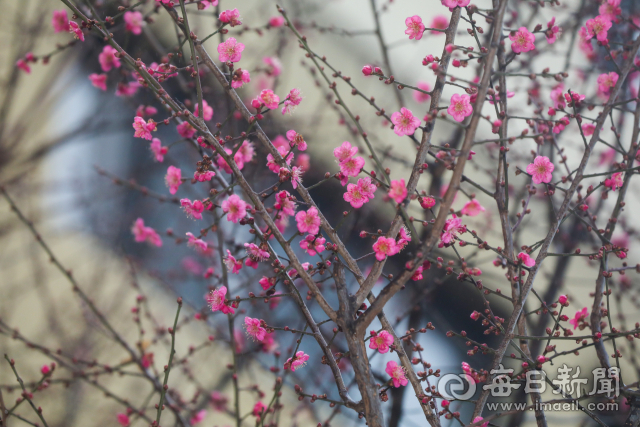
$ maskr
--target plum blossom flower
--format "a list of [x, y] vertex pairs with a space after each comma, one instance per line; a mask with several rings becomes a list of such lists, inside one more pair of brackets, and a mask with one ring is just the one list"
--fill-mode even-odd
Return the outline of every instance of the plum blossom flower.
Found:
[[117, 420], [119, 424], [123, 427], [127, 427], [130, 425], [130, 421], [129, 416], [123, 413], [118, 413], [117, 416]]
[[357, 147], [351, 145], [348, 141], [344, 141], [341, 146], [335, 148], [333, 152], [334, 156], [339, 163], [355, 155], [358, 151]]
[[359, 156], [350, 157], [339, 163], [341, 173], [348, 177], [349, 176], [354, 177], [358, 176], [362, 169], [365, 163], [365, 159]]
[[587, 20], [586, 25], [586, 29], [585, 40], [589, 40], [596, 36], [597, 40], [601, 42], [607, 42], [607, 34], [612, 25], [612, 22], [604, 16], [599, 15], [594, 18]]
[[612, 88], [616, 85], [619, 77], [616, 72], [611, 72], [605, 73], [599, 75], [597, 79], [598, 87], [599, 91], [605, 94], [608, 94]]
[[222, 209], [227, 215], [227, 220], [236, 223], [241, 219], [245, 217], [246, 213], [247, 205], [238, 195], [234, 194], [223, 201], [221, 205]]
[[183, 138], [187, 138], [185, 139], [191, 138], [195, 135], [196, 131], [196, 130], [189, 122], [185, 121], [176, 126], [176, 127], [178, 134]]
[[[483, 420], [483, 417], [479, 416], [478, 416], [473, 419], [473, 423], [476, 423]], [[486, 422], [480, 425], [482, 426], [479, 427], [488, 427], [489, 423], [490, 422]]]
[[234, 71], [231, 84], [232, 88], [237, 89], [242, 87], [245, 83], [249, 83], [251, 80], [249, 71], [239, 68]]
[[135, 131], [134, 133], [134, 137], [142, 138], [148, 140], [152, 139], [151, 131], [156, 131], [157, 127], [156, 123], [151, 119], [146, 123], [142, 117], [136, 116], [132, 125]]
[[162, 241], [159, 235], [153, 228], [145, 226], [143, 218], [138, 218], [134, 223], [131, 229], [133, 235], [136, 242], [146, 242], [155, 246], [160, 247], [162, 246]]
[[273, 207], [278, 210], [283, 214], [287, 216], [291, 216], [295, 214], [296, 203], [294, 198], [293, 198], [288, 191], [284, 190], [277, 193], [276, 198], [276, 202]]
[[276, 28], [281, 26], [284, 25], [285, 20], [284, 19], [282, 16], [274, 16], [269, 19], [269, 25], [272, 27]]
[[[263, 249], [257, 245], [253, 243], [245, 243], [244, 246], [246, 250], [248, 257], [247, 261], [245, 264], [252, 267], [257, 268], [257, 263], [267, 261], [270, 257], [269, 252]], [[249, 260], [254, 261], [249, 263]]]
[[231, 37], [218, 45], [217, 50], [219, 54], [219, 60], [222, 62], [237, 62], [241, 60], [241, 55], [245, 47], [242, 43], [238, 42], [235, 38]]
[[310, 357], [302, 351], [297, 351], [295, 357], [296, 358], [288, 358], [284, 365], [284, 369], [294, 371], [299, 368], [304, 366]]
[[435, 198], [429, 196], [420, 199], [420, 204], [423, 209], [431, 209], [434, 205], [435, 207], [436, 202]]
[[537, 156], [534, 160], [534, 162], [528, 165], [526, 170], [532, 177], [533, 184], [548, 183], [552, 180], [552, 173], [555, 167], [548, 157], [544, 156]]
[[550, 96], [553, 103], [553, 108], [556, 109], [561, 109], [565, 108], [566, 105], [563, 90], [564, 92], [564, 88], [562, 84], [559, 84], [552, 90]]
[[422, 36], [426, 26], [422, 23], [422, 19], [417, 15], [410, 17], [406, 18], [405, 23], [406, 27], [405, 34], [409, 35], [409, 39], [421, 40]]
[[226, 304], [227, 287], [221, 287], [211, 291], [206, 297], [207, 302], [213, 312], [221, 311], [225, 314], [234, 313], [234, 309]]
[[317, 237], [309, 233], [300, 243], [300, 247], [307, 252], [310, 256], [314, 256], [318, 253], [322, 252], [326, 249], [325, 245], [326, 239], [322, 237]]
[[73, 34], [75, 38], [83, 42], [84, 42], [85, 39], [83, 31], [77, 23], [73, 21], [69, 21], [69, 32]]
[[527, 52], [535, 49], [535, 35], [528, 31], [526, 27], [521, 27], [516, 31], [510, 33], [509, 38], [512, 42], [511, 47], [513, 52], [517, 54], [523, 52]]
[[[429, 100], [430, 99], [430, 95], [429, 94], [417, 91], [413, 91], [413, 97], [416, 102], [423, 103]], [[426, 82], [417, 82], [417, 87], [422, 90], [427, 92], [431, 90], [430, 84]]]
[[213, 6], [213, 7], [218, 6], [218, 0], [201, 0], [200, 4], [202, 5], [202, 10], [206, 10], [208, 7]]
[[267, 66], [266, 73], [271, 76], [278, 77], [282, 72], [282, 62], [276, 57], [263, 57], [263, 61]]
[[198, 411], [190, 420], [190, 423], [192, 426], [197, 424], [204, 420], [205, 416], [206, 418], [207, 411], [203, 409], [203, 410]]
[[311, 207], [306, 211], [301, 211], [297, 213], [295, 219], [296, 219], [298, 231], [301, 233], [308, 233], [314, 235], [318, 233], [321, 222], [318, 211], [315, 207]]
[[441, 245], [449, 245], [453, 243], [458, 234], [466, 232], [466, 226], [461, 224], [461, 219], [454, 214], [450, 220], [449, 218], [446, 222], [441, 235]]
[[[444, 30], [448, 28], [449, 22], [449, 18], [444, 15], [440, 14], [433, 17], [430, 27], [436, 29]], [[437, 35], [444, 34], [441, 32], [432, 30], [432, 31], [429, 32], [433, 35]]]
[[261, 341], [263, 340], [266, 334], [266, 329], [261, 326], [262, 320], [255, 318], [245, 317], [244, 322], [246, 328], [247, 334], [253, 338], [254, 340]]
[[611, 189], [611, 191], [615, 191], [617, 188], [621, 188], [622, 187], [624, 183], [623, 178], [623, 174], [622, 172], [618, 172], [613, 174], [611, 178], [606, 179], [604, 183], [605, 186]]
[[168, 166], [167, 173], [165, 177], [165, 182], [169, 190], [170, 194], [175, 194], [182, 183], [181, 169], [177, 168], [173, 166]]
[[263, 89], [257, 98], [260, 104], [265, 106], [270, 109], [273, 110], [277, 109], [280, 101], [279, 96], [274, 93], [271, 89]]
[[188, 239], [187, 244], [188, 246], [196, 248], [202, 251], [206, 251], [208, 247], [208, 244], [201, 239], [198, 238], [194, 236], [192, 232], [187, 232], [186, 235]]
[[413, 135], [415, 131], [420, 125], [420, 120], [412, 114], [411, 110], [406, 108], [402, 107], [400, 112], [394, 112], [391, 116], [391, 121], [394, 125], [394, 132], [399, 136], [409, 135]]
[[555, 17], [553, 17], [547, 24], [547, 29], [545, 32], [545, 36], [548, 43], [551, 44], [555, 43], [557, 41], [557, 37], [562, 33], [562, 29], [556, 25], [555, 24]]
[[260, 417], [263, 412], [264, 411], [268, 408], [267, 407], [263, 402], [259, 401], [254, 405], [254, 407], [252, 411], [252, 415], [256, 417]]
[[455, 94], [451, 96], [450, 105], [447, 110], [448, 114], [452, 116], [454, 120], [458, 122], [462, 122], [465, 118], [473, 113], [473, 107], [471, 106], [470, 99], [469, 95], [465, 94], [461, 95]]
[[94, 87], [95, 87], [102, 90], [102, 91], [106, 91], [107, 89], [106, 80], [107, 82], [107, 74], [99, 74], [93, 73], [89, 75], [89, 79]]
[[240, 14], [237, 8], [232, 10], [226, 10], [220, 13], [219, 20], [224, 23], [228, 23], [232, 27], [234, 27], [243, 24], [240, 20]]
[[389, 361], [386, 366], [385, 372], [392, 377], [393, 385], [396, 389], [401, 386], [405, 386], [409, 383], [405, 376], [405, 372], [402, 366], [400, 366], [394, 361]]
[[373, 249], [377, 260], [382, 262], [388, 256], [392, 256], [398, 253], [399, 251], [398, 247], [394, 238], [388, 238], [381, 235], [373, 245]]
[[[204, 106], [202, 116], [205, 121], [208, 121], [212, 119], [214, 112], [212, 107], [208, 104], [206, 100], [203, 100], [203, 104]], [[197, 116], [199, 116], [199, 104], [196, 104], [196, 107], [194, 113]]]
[[610, 21], [614, 21], [621, 12], [620, 3], [622, 2], [619, 0], [605, 0], [599, 7], [599, 14], [604, 18]]
[[520, 252], [517, 256], [517, 257], [525, 266], [529, 267], [533, 267], [536, 263], [535, 259], [525, 252]]
[[292, 147], [293, 146], [297, 146], [298, 150], [303, 151], [307, 150], [307, 144], [302, 135], [298, 133], [294, 130], [290, 130], [286, 132], [286, 136], [289, 141], [290, 141]]
[[389, 351], [389, 347], [394, 341], [393, 337], [390, 333], [384, 330], [377, 334], [375, 331], [371, 331], [371, 334], [369, 348], [372, 349], [377, 349], [381, 353], [386, 353]]
[[225, 265], [230, 272], [234, 274], [238, 274], [243, 265], [241, 261], [236, 260], [236, 258], [232, 256], [229, 250], [227, 250], [227, 255], [228, 256], [223, 259]]
[[120, 68], [121, 64], [120, 60], [115, 55], [118, 51], [110, 45], [105, 45], [102, 51], [99, 55], [98, 59], [102, 69], [104, 72], [108, 72], [113, 68]]
[[211, 181], [211, 179], [215, 176], [215, 172], [211, 171], [208, 171], [200, 172], [196, 170], [194, 173], [194, 179], [199, 182], [206, 182]]
[[596, 127], [593, 123], [583, 123], [581, 126], [583, 132], [585, 136], [588, 136], [593, 135], [594, 132]]
[[485, 209], [480, 203], [477, 199], [472, 199], [472, 200], [466, 203], [462, 209], [461, 212], [463, 215], [467, 215], [472, 217], [477, 215], [485, 211]]
[[69, 31], [69, 21], [68, 16], [66, 10], [54, 10], [51, 23], [55, 33], [64, 32]]
[[588, 310], [585, 306], [582, 310], [576, 312], [574, 318], [569, 320], [569, 323], [574, 326], [574, 330], [578, 327], [580, 323], [584, 321], [587, 318], [588, 314]]
[[123, 17], [125, 22], [125, 30], [135, 35], [140, 35], [142, 32], [142, 26], [144, 22], [143, 16], [141, 12], [135, 11], [126, 11]]
[[456, 7], [465, 7], [469, 5], [470, 1], [471, 0], [441, 0], [442, 5], [448, 7], [452, 9]]
[[407, 190], [404, 179], [398, 180], [392, 180], [390, 186], [389, 193], [388, 191], [388, 196], [392, 199], [398, 204], [402, 203], [407, 196]]
[[192, 202], [189, 198], [184, 198], [179, 201], [181, 205], [188, 217], [196, 219], [202, 219], [202, 213], [204, 210], [204, 204], [199, 200], [195, 200]]
[[347, 192], [343, 196], [344, 200], [350, 203], [352, 207], [359, 208], [363, 206], [363, 204], [368, 202], [374, 198], [374, 193], [377, 188], [375, 184], [372, 183], [371, 178], [365, 177], [358, 180], [357, 184], [347, 184]]
[[285, 99], [283, 108], [282, 109], [282, 114], [291, 114], [297, 106], [301, 103], [302, 99], [301, 93], [299, 89], [293, 88], [289, 93]]

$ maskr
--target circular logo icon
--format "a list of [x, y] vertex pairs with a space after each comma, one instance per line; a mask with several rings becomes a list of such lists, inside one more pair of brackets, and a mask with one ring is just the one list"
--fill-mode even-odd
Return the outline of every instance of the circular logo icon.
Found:
[[439, 392], [445, 399], [452, 400], [468, 400], [475, 394], [476, 388], [476, 383], [469, 377], [465, 374], [445, 374], [439, 379], [437, 387]]

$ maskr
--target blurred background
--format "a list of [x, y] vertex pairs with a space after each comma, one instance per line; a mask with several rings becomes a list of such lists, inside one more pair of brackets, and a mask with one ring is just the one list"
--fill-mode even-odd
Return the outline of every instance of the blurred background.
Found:
[[[52, 11], [65, 9], [61, 2], [24, 0], [2, 3], [1, 91], [0, 120], [0, 183], [34, 226], [55, 255], [118, 333], [142, 353], [152, 355], [151, 372], [159, 378], [168, 357], [168, 335], [161, 333], [173, 323], [178, 295], [186, 300], [177, 337], [177, 358], [185, 361], [171, 373], [170, 384], [176, 400], [187, 402], [193, 416], [205, 408], [204, 425], [231, 425], [235, 422], [227, 410], [233, 405], [230, 343], [235, 343], [241, 391], [241, 414], [249, 413], [257, 401], [270, 402], [276, 375], [269, 368], [285, 363], [300, 336], [277, 331], [276, 348], [265, 348], [246, 338], [239, 319], [230, 330], [226, 316], [206, 314], [204, 295], [219, 281], [221, 266], [216, 256], [196, 253], [175, 236], [198, 232], [201, 225], [185, 217], [163, 183], [168, 164], [191, 172], [202, 156], [170, 126], [160, 126], [155, 135], [170, 149], [163, 163], [155, 162], [146, 141], [134, 138], [130, 122], [140, 105], [152, 105], [165, 114], [153, 96], [140, 88], [130, 96], [115, 96], [117, 88], [134, 80], [123, 68], [110, 72], [105, 93], [92, 86], [87, 75], [101, 72], [98, 57], [105, 43], [92, 34], [81, 44], [66, 33], [53, 34]], [[55, 360], [12, 335], [55, 351], [66, 366], [58, 366], [47, 389], [36, 395], [50, 426], [117, 425], [116, 414], [125, 410], [122, 400], [151, 411], [158, 398], [122, 349], [114, 345], [109, 333], [13, 212], [5, 199], [0, 199], [0, 351], [14, 359], [21, 375], [29, 384], [41, 379], [40, 366]], [[427, 55], [441, 56], [445, 35], [427, 32], [421, 41], [407, 40], [404, 19], [418, 14], [428, 28], [437, 16], [448, 22], [451, 12], [438, 1], [323, 0], [285, 1], [280, 2], [313, 49], [390, 115], [404, 105], [422, 119], [430, 104], [360, 72], [363, 64], [377, 65], [403, 83], [435, 83], [434, 73], [420, 62]], [[188, 6], [191, 29], [202, 38], [216, 30], [218, 10], [238, 8], [244, 24], [228, 32], [246, 45], [240, 67], [250, 70], [252, 82], [238, 92], [248, 102], [266, 87], [283, 96], [298, 87], [305, 98], [293, 115], [269, 114], [261, 124], [272, 140], [292, 128], [305, 135], [310, 160], [303, 181], [308, 186], [339, 170], [331, 152], [345, 140], [363, 148], [344, 111], [336, 107], [329, 89], [288, 28], [267, 26], [269, 19], [278, 15], [275, 1], [220, 0], [220, 5], [203, 10]], [[399, 333], [432, 322], [436, 329], [419, 335], [423, 359], [442, 372], [460, 373], [463, 360], [476, 369], [488, 368], [490, 356], [468, 356], [466, 341], [445, 336], [446, 330], [464, 331], [475, 341], [498, 345], [469, 314], [483, 309], [482, 296], [473, 286], [432, 268], [422, 281], [412, 282], [384, 309]], [[507, 28], [543, 26], [554, 16], [564, 33], [553, 46], [538, 37], [536, 53], [515, 60], [512, 69], [523, 74], [509, 82], [511, 115], [532, 116], [531, 90], [538, 90], [547, 105], [555, 79], [529, 80], [527, 73], [549, 67], [552, 73], [570, 71], [565, 85], [599, 103], [593, 70], [610, 71], [597, 50], [590, 60], [576, 45], [575, 35], [585, 20], [597, 14], [598, 2], [577, 1], [550, 8], [527, 1], [509, 3]], [[299, 347], [311, 356], [307, 368], [286, 375], [279, 425], [364, 424], [351, 410], [337, 411], [325, 403], [298, 402], [292, 386], [299, 383], [306, 392], [338, 397], [317, 345], [306, 337]], [[342, 219], [349, 206], [340, 196], [344, 190], [336, 179], [311, 191], [314, 198], [356, 258], [369, 254], [372, 241], [358, 237], [359, 230], [385, 230], [395, 213], [379, 190], [375, 200]], [[366, 99], [350, 95], [350, 89], [340, 80], [337, 89], [360, 120], [393, 179], [408, 179], [416, 150], [413, 140], [397, 136]], [[598, 265], [579, 257], [549, 258], [535, 283], [539, 296], [550, 303], [566, 293], [572, 303], [569, 312], [590, 306]], [[147, 19], [139, 36], [124, 31], [121, 18], [112, 29], [116, 39], [134, 58], [160, 63], [167, 52], [179, 52], [175, 24], [152, 0], [137, 7]], [[487, 211], [464, 222], [496, 247], [503, 242], [494, 200], [465, 184], [453, 207], [458, 211], [474, 194]], [[630, 329], [638, 319], [637, 276], [614, 276], [617, 327]], [[426, 424], [411, 388], [391, 389], [387, 417], [390, 427]], [[293, 302], [242, 304], [240, 314], [267, 319], [269, 324], [301, 329], [305, 326]], [[540, 190], [529, 205], [535, 213], [524, 218], [515, 245], [531, 244], [546, 234], [553, 209]], [[520, 139], [511, 147], [510, 192], [515, 213], [526, 194], [524, 175], [514, 176], [515, 166], [525, 169], [537, 147], [533, 139]], [[511, 290], [495, 254], [462, 247], [459, 253], [482, 272], [481, 281], [491, 289]], [[231, 118], [228, 102], [211, 76], [204, 72], [205, 98], [215, 111], [210, 127], [223, 122], [222, 133], [235, 135], [246, 125]], [[488, 189], [494, 188], [496, 143], [479, 143], [464, 173]], [[571, 170], [579, 163], [582, 140], [574, 124], [539, 151], [557, 161], [559, 148]], [[576, 220], [557, 235], [553, 252], [587, 251], [594, 243]], [[418, 189], [437, 197], [445, 192], [449, 177], [445, 162], [432, 159]], [[256, 156], [244, 170], [256, 190], [271, 184], [275, 176], [265, 168], [266, 152], [256, 143]], [[260, 294], [260, 274], [246, 268], [231, 280], [229, 295]], [[464, 134], [461, 127], [450, 121], [438, 120], [432, 145], [458, 147]], [[134, 242], [130, 229], [138, 216], [162, 234], [162, 249]], [[196, 101], [193, 82], [181, 75], [164, 84], [171, 96], [189, 106]], [[0, 384], [8, 408], [19, 397], [12, 371], [1, 361]], [[623, 214], [619, 237], [630, 247], [630, 263], [636, 263], [634, 217]], [[223, 224], [224, 245], [239, 253], [249, 233]], [[411, 246], [388, 262], [384, 272], [397, 274], [417, 249]], [[27, 75], [14, 64], [28, 52], [50, 58], [46, 66], [41, 59]], [[91, 1], [103, 17], [118, 15], [117, 7], [135, 2]], [[376, 354], [370, 361], [381, 384], [388, 379], [383, 366], [395, 356]], [[631, 133], [631, 116], [616, 111], [615, 119], [626, 147]], [[638, 381], [633, 347], [622, 346], [629, 374], [626, 383]], [[583, 373], [599, 366], [592, 347], [580, 352], [579, 363]], [[508, 318], [512, 303], [495, 295], [487, 296], [496, 314]], [[192, 199], [207, 197], [205, 188], [185, 182], [178, 195]], [[551, 324], [549, 318], [531, 314], [530, 334], [540, 334]], [[479, 73], [476, 62], [450, 71], [456, 77], [471, 80]], [[600, 149], [592, 158], [593, 172], [606, 171], [614, 159], [602, 162], [608, 151]], [[502, 420], [497, 425], [530, 425], [533, 413]], [[530, 127], [524, 120], [509, 121], [509, 135], [517, 136]], [[475, 46], [461, 20], [456, 45]], [[495, 139], [489, 120], [481, 124], [476, 140]], [[549, 412], [550, 426], [565, 422], [576, 413]], [[632, 182], [627, 211], [638, 208], [637, 182]], [[612, 425], [620, 425], [625, 411], [601, 414]], [[408, 212], [423, 221], [432, 218], [414, 202]], [[451, 95], [464, 90], [447, 85], [440, 104], [446, 106]], [[111, 374], [86, 375], [120, 363], [125, 367]], [[204, 44], [213, 57], [219, 40], [216, 35]], [[473, 405], [454, 403], [466, 421]], [[621, 2], [626, 14], [635, 15], [636, 2]], [[603, 212], [611, 211], [612, 200], [594, 201]], [[330, 304], [338, 306], [331, 285], [325, 285]], [[349, 385], [352, 381], [347, 360], [340, 364]], [[332, 343], [334, 352], [347, 350], [339, 338]], [[482, 10], [492, 8], [489, 0], [473, 2]], [[321, 311], [311, 303], [316, 320], [324, 320]], [[527, 313], [539, 308], [539, 302], [531, 299]], [[557, 351], [575, 348], [575, 342], [569, 341]], [[615, 138], [606, 125], [603, 140]], [[208, 267], [214, 268], [214, 277], [202, 277]], [[583, 416], [574, 424], [587, 425], [592, 421]], [[487, 36], [491, 25], [478, 18]], [[630, 79], [626, 100], [638, 79]], [[437, 255], [453, 260], [451, 249]], [[322, 329], [330, 338], [332, 323]], [[211, 233], [205, 240], [217, 244]], [[314, 261], [302, 252], [302, 261]], [[575, 367], [577, 357], [567, 355]], [[357, 398], [357, 386], [349, 390]]]

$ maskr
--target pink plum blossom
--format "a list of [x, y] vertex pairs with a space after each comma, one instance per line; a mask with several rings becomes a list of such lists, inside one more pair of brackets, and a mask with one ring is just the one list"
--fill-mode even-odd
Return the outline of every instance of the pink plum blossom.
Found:
[[326, 239], [322, 237], [317, 237], [309, 233], [300, 243], [300, 248], [307, 252], [310, 256], [314, 256], [318, 253], [322, 252], [326, 249], [325, 245]]
[[279, 96], [274, 93], [271, 89], [265, 89], [261, 91], [258, 97], [260, 104], [265, 106], [270, 109], [273, 110], [277, 109], [280, 101]]
[[347, 184], [347, 192], [343, 196], [344, 200], [350, 203], [352, 207], [359, 208], [363, 206], [363, 204], [368, 202], [374, 198], [374, 193], [377, 188], [375, 184], [372, 183], [371, 178], [365, 177], [358, 180], [357, 184]]
[[295, 146], [301, 151], [305, 151], [307, 148], [307, 144], [302, 135], [298, 133], [294, 130], [290, 130], [286, 132], [286, 136], [289, 141], [290, 141], [291, 145], [291, 146]]
[[185, 121], [181, 123], [176, 127], [178, 134], [183, 138], [187, 138], [185, 139], [191, 138], [195, 135], [196, 131], [196, 130], [189, 122]]
[[194, 179], [198, 182], [206, 182], [211, 181], [211, 179], [215, 176], [215, 172], [211, 171], [208, 171], [200, 172], [196, 170], [194, 173]]
[[411, 110], [406, 108], [402, 107], [400, 112], [394, 112], [391, 116], [391, 121], [394, 125], [394, 132], [399, 136], [409, 135], [413, 135], [415, 131], [420, 125], [420, 120], [412, 114]]
[[612, 25], [611, 21], [605, 17], [601, 16], [595, 16], [597, 17], [587, 20], [586, 25], [586, 30], [585, 39], [589, 40], [595, 36], [599, 42], [607, 42], [607, 34]]
[[551, 181], [552, 177], [552, 173], [555, 167], [548, 157], [544, 156], [537, 156], [532, 163], [527, 166], [526, 170], [528, 174], [532, 175], [532, 180], [534, 184], [547, 183]]
[[446, 222], [441, 235], [441, 243], [444, 245], [448, 245], [452, 244], [459, 233], [464, 233], [466, 230], [466, 226], [461, 224], [461, 219], [454, 214], [450, 220], [449, 218]]
[[[429, 100], [430, 99], [430, 95], [429, 94], [417, 91], [413, 91], [413, 97], [416, 102], [423, 103]], [[420, 89], [427, 92], [431, 90], [430, 84], [426, 82], [418, 82], [416, 86]]]
[[132, 125], [135, 131], [134, 133], [134, 137], [142, 138], [148, 140], [152, 139], [151, 131], [157, 131], [157, 124], [151, 119], [146, 123], [142, 117], [136, 116]]
[[605, 94], [608, 94], [612, 88], [616, 85], [619, 77], [616, 72], [611, 72], [605, 73], [599, 75], [597, 79], [598, 87], [599, 91]]
[[129, 416], [123, 413], [119, 413], [118, 415], [117, 413], [117, 420], [119, 424], [123, 427], [127, 427], [130, 425], [130, 421]]
[[392, 256], [400, 252], [396, 243], [395, 239], [382, 236], [381, 235], [373, 245], [373, 249], [377, 260], [382, 262], [388, 256]]
[[161, 141], [157, 138], [153, 138], [151, 143], [150, 145], [150, 149], [154, 155], [156, 161], [159, 162], [163, 162], [164, 158], [164, 155], [166, 155], [168, 151], [168, 147], [164, 146], [161, 145]]
[[247, 212], [247, 205], [238, 195], [234, 194], [223, 201], [221, 205], [222, 209], [227, 215], [227, 220], [236, 223], [241, 219], [245, 217]]
[[244, 84], [245, 83], [249, 83], [251, 80], [249, 71], [239, 68], [234, 72], [231, 84], [232, 88], [236, 89], [241, 88]]
[[102, 69], [104, 72], [108, 72], [113, 68], [120, 68], [121, 64], [119, 58], [115, 56], [117, 50], [109, 45], [105, 45], [102, 51], [99, 55], [98, 59]]
[[282, 62], [276, 57], [263, 57], [263, 61], [267, 66], [266, 73], [271, 76], [278, 77], [282, 72]]
[[521, 27], [516, 31], [510, 33], [509, 38], [512, 41], [511, 48], [514, 53], [519, 53], [528, 52], [535, 49], [535, 35], [530, 32], [525, 27]]
[[266, 329], [261, 326], [262, 320], [255, 318], [245, 317], [244, 322], [246, 328], [247, 334], [257, 341], [262, 341], [266, 334]]
[[64, 32], [69, 31], [69, 22], [68, 15], [66, 10], [54, 10], [51, 23], [55, 33]]
[[451, 9], [457, 7], [465, 7], [469, 5], [470, 1], [471, 0], [441, 0], [442, 5], [450, 8]]
[[390, 186], [388, 194], [389, 197], [394, 200], [397, 204], [401, 204], [407, 196], [407, 190], [404, 179], [398, 180], [392, 180]]
[[311, 207], [306, 211], [301, 211], [297, 213], [295, 217], [297, 224], [298, 231], [301, 233], [308, 233], [314, 235], [318, 233], [321, 222], [318, 211], [315, 207]]
[[89, 75], [89, 79], [94, 87], [95, 87], [102, 90], [102, 91], [106, 91], [107, 89], [106, 80], [107, 82], [107, 74], [99, 74], [93, 73]]
[[[203, 104], [204, 106], [203, 110], [202, 117], [205, 121], [208, 121], [212, 119], [214, 112], [212, 107], [208, 104], [206, 100], [203, 100]], [[196, 104], [196, 106], [194, 114], [199, 117], [199, 104]]]
[[284, 25], [285, 20], [284, 19], [282, 16], [274, 16], [269, 19], [269, 24], [270, 26], [275, 28], [280, 27], [283, 25]]
[[485, 211], [485, 209], [480, 203], [477, 199], [472, 199], [472, 200], [466, 203], [462, 209], [461, 212], [463, 215], [467, 215], [472, 217], [477, 215]]
[[125, 30], [135, 35], [140, 35], [142, 32], [142, 26], [144, 22], [143, 16], [141, 12], [135, 11], [126, 11], [123, 16], [125, 23]]
[[196, 219], [202, 219], [202, 213], [204, 210], [204, 204], [199, 200], [195, 200], [192, 202], [189, 198], [184, 198], [179, 201], [181, 205], [188, 217]]
[[452, 116], [454, 120], [458, 122], [462, 122], [465, 118], [473, 113], [473, 107], [471, 106], [470, 99], [469, 95], [465, 94], [461, 95], [457, 94], [453, 94], [450, 101], [450, 104], [447, 110], [448, 114]]
[[193, 233], [189, 232], [186, 233], [187, 239], [187, 245], [191, 247], [193, 247], [202, 251], [206, 251], [208, 247], [208, 244], [201, 239], [196, 237]]
[[337, 147], [333, 151], [334, 156], [339, 163], [354, 156], [358, 151], [357, 147], [351, 145], [348, 141], [344, 141], [341, 146]]
[[377, 334], [373, 330], [371, 334], [369, 348], [372, 349], [377, 349], [381, 353], [386, 353], [389, 351], [389, 347], [394, 341], [393, 337], [390, 333], [384, 330]]
[[73, 21], [69, 21], [69, 32], [73, 34], [75, 38], [83, 42], [84, 42], [85, 38], [82, 29], [77, 23]]
[[294, 371], [305, 365], [309, 358], [309, 356], [302, 351], [297, 351], [295, 357], [296, 358], [288, 358], [284, 365], [284, 369]]
[[233, 314], [235, 310], [226, 304], [227, 287], [222, 287], [211, 291], [206, 297], [207, 302], [213, 312], [220, 311], [226, 314], [230, 313]]
[[237, 62], [241, 60], [241, 55], [245, 47], [242, 43], [238, 42], [235, 38], [231, 37], [218, 45], [217, 50], [219, 54], [219, 60], [222, 62]]
[[240, 14], [237, 8], [232, 10], [226, 10], [220, 13], [219, 20], [224, 23], [228, 23], [232, 27], [237, 26], [242, 24]]
[[525, 252], [520, 252], [517, 256], [517, 257], [525, 266], [529, 267], [533, 267], [536, 263], [535, 259]]
[[406, 27], [405, 34], [409, 35], [409, 39], [421, 40], [425, 29], [425, 25], [422, 23], [422, 19], [416, 15], [406, 18], [405, 23]]
[[397, 388], [401, 386], [406, 386], [408, 383], [403, 367], [399, 365], [394, 361], [389, 361], [386, 366], [385, 371], [387, 374], [391, 376], [394, 388]]
[[165, 182], [169, 190], [170, 194], [175, 195], [179, 187], [182, 183], [181, 169], [177, 168], [173, 166], [168, 166], [167, 173], [165, 177]]
[[339, 164], [341, 173], [342, 173], [346, 176], [356, 177], [361, 171], [365, 163], [364, 158], [357, 156], [358, 157], [353, 156], [344, 160]]
[[227, 250], [227, 257], [224, 258], [224, 263], [226, 267], [230, 272], [234, 274], [238, 274], [243, 265], [241, 261], [237, 260], [236, 259], [236, 258], [232, 256], [229, 250]]
[[286, 97], [284, 103], [282, 110], [282, 114], [291, 114], [298, 105], [300, 105], [302, 98], [300, 90], [296, 88], [293, 88]]
[[[441, 14], [434, 16], [431, 22], [430, 27], [436, 29], [444, 30], [448, 28], [449, 22], [449, 18], [444, 15]], [[444, 34], [441, 32], [432, 30], [432, 31], [429, 32], [433, 35], [437, 35]]]
[[162, 246], [162, 241], [159, 235], [153, 228], [145, 226], [143, 218], [138, 218], [134, 223], [131, 229], [133, 235], [136, 242], [146, 242], [155, 246], [160, 247]]
[[623, 178], [623, 173], [621, 172], [617, 172], [612, 175], [612, 177], [605, 180], [604, 185], [608, 188], [609, 188], [613, 191], [614, 191], [618, 188], [622, 187], [624, 183]]
[[569, 323], [574, 326], [574, 330], [578, 327], [581, 322], [585, 321], [588, 315], [588, 310], [585, 306], [582, 310], [576, 312], [574, 318], [569, 320]]

